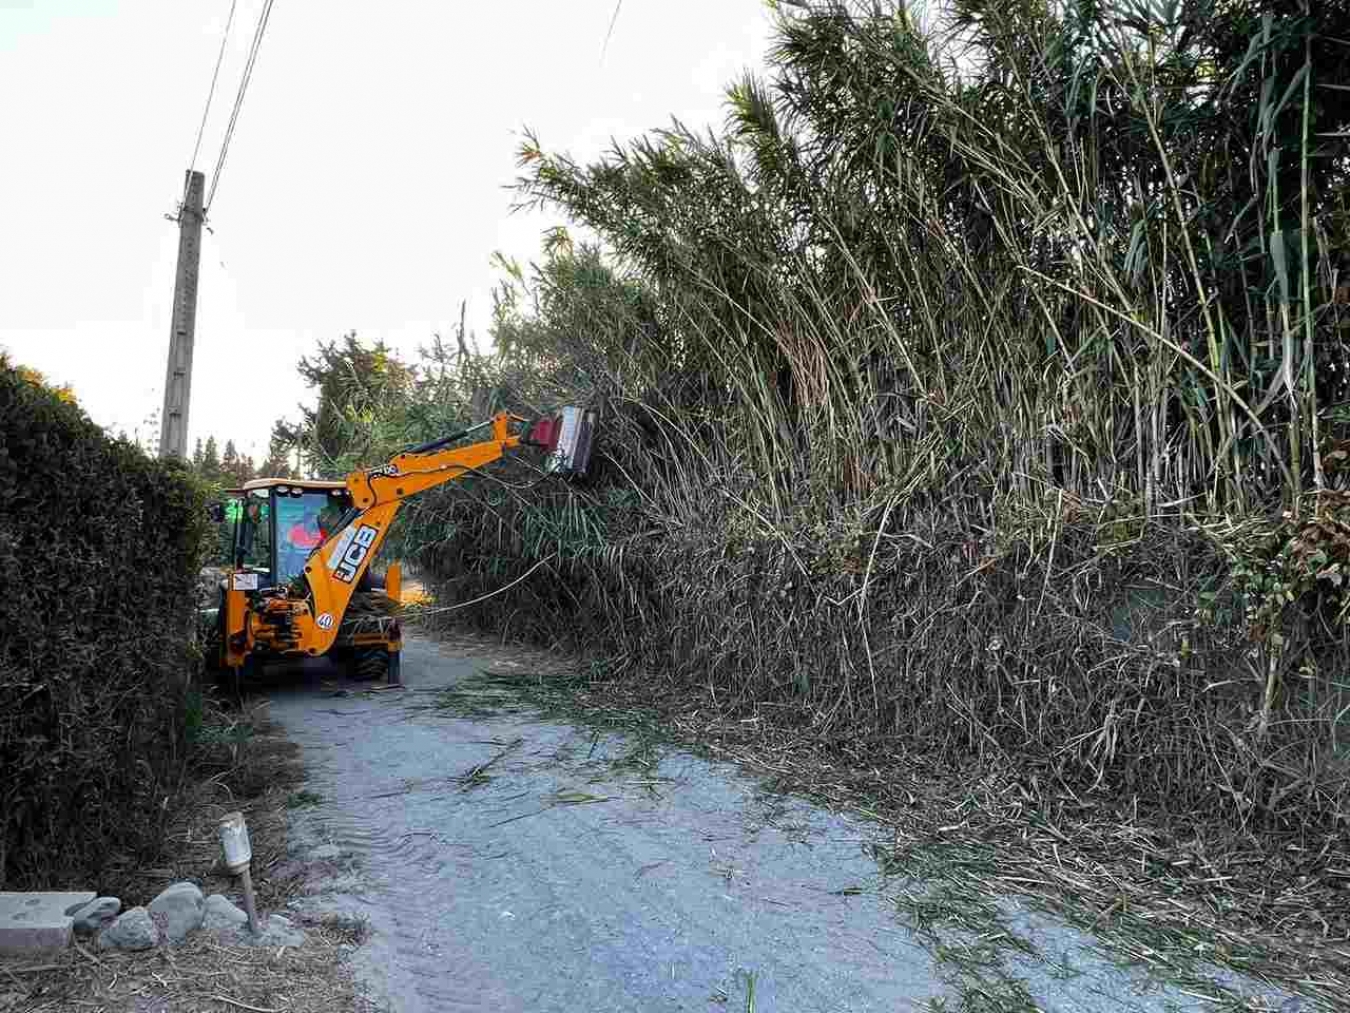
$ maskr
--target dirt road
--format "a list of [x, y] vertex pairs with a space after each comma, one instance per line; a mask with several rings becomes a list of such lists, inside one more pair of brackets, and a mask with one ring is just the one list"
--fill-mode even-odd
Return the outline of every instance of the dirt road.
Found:
[[[882, 828], [768, 792], [751, 777], [672, 748], [555, 723], [471, 692], [477, 673], [509, 662], [412, 640], [403, 654], [404, 689], [372, 693], [358, 683], [335, 696], [331, 671], [316, 667], [272, 692], [272, 715], [303, 748], [311, 779], [297, 801], [291, 837], [308, 857], [328, 856], [300, 907], [367, 918], [374, 934], [352, 959], [373, 995], [399, 1013], [459, 1011], [857, 1011], [926, 1009], [1097, 1011], [1215, 1009], [1193, 986], [1150, 981], [1065, 925], [998, 898], [961, 918], [937, 906], [926, 916], [913, 877], [878, 864], [869, 847], [886, 839]], [[1247, 1008], [1312, 1009], [1267, 990], [1267, 1001]], [[1255, 988], [1210, 969], [1201, 978], [1217, 977], [1239, 993]], [[948, 926], [943, 935], [915, 932], [925, 924]]]

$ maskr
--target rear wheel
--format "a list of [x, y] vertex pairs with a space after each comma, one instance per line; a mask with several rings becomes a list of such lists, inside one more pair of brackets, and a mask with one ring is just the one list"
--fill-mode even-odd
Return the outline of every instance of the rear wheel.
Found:
[[389, 665], [389, 654], [381, 647], [365, 647], [357, 649], [354, 653], [352, 661], [352, 673], [354, 678], [361, 681], [373, 681], [384, 677], [387, 673]]
[[391, 652], [382, 647], [358, 648], [354, 653], [351, 669], [354, 678], [363, 681], [373, 681], [382, 679], [392, 686], [400, 682], [400, 652]]

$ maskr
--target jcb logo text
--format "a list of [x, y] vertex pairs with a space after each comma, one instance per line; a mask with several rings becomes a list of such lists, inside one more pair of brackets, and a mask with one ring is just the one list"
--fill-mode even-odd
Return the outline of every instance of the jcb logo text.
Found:
[[349, 584], [355, 580], [360, 567], [366, 558], [378, 534], [377, 528], [363, 525], [358, 528], [350, 544], [342, 554], [335, 567], [335, 578]]

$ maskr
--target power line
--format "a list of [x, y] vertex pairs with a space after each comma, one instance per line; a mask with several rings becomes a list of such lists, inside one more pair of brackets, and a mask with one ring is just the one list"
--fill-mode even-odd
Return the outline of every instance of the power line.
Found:
[[602, 50], [600, 58], [602, 63], [615, 27], [622, 5], [623, 0], [617, 0], [615, 8], [602, 46]]
[[203, 211], [209, 212], [226, 158], [231, 140], [251, 77], [262, 40], [266, 30], [274, 0], [265, 0], [259, 17], [230, 118], [213, 172], [211, 184]]
[[274, 0], [265, 0], [260, 13], [230, 118], [212, 176], [212, 180], [205, 207], [208, 212], [213, 201], [246, 92], [249, 85], [256, 60], [267, 25]]
[[217, 81], [236, 7], [237, 0], [231, 0], [227, 22], [222, 36], [219, 50], [198, 132], [189, 164], [189, 171], [194, 170]]

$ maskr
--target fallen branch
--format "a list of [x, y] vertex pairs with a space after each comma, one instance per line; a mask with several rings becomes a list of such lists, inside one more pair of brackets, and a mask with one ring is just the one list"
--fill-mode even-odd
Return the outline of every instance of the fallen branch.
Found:
[[227, 1004], [231, 1006], [250, 1011], [253, 1013], [286, 1013], [282, 1009], [258, 1007], [214, 993], [210, 998]]

